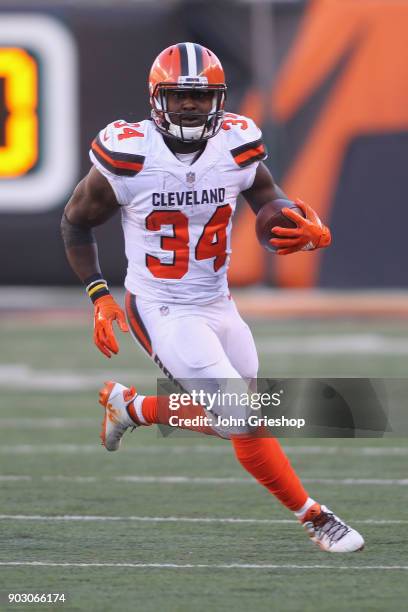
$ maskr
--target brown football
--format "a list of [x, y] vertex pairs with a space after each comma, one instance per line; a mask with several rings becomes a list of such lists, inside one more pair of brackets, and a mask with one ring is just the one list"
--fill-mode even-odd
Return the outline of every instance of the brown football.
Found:
[[282, 238], [277, 235], [272, 233], [271, 229], [276, 226], [288, 228], [293, 228], [297, 227], [295, 223], [287, 217], [281, 212], [283, 208], [290, 208], [303, 217], [304, 215], [302, 211], [293, 201], [281, 198], [283, 199], [276, 199], [264, 205], [258, 213], [256, 219], [256, 234], [259, 241], [264, 248], [271, 252], [276, 252], [277, 248], [270, 244], [269, 241], [273, 238]]

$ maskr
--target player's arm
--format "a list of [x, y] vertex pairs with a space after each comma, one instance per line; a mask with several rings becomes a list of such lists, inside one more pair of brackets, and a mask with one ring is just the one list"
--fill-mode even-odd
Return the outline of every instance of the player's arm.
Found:
[[[331, 242], [330, 229], [323, 225], [316, 212], [309, 206], [300, 200], [296, 200], [296, 204], [304, 212], [304, 218], [289, 208], [284, 208], [281, 212], [296, 224], [297, 228], [286, 228], [276, 227], [272, 228], [274, 234], [281, 236], [270, 241], [278, 249], [276, 254], [285, 255], [302, 250], [312, 250], [329, 246]], [[275, 199], [289, 199], [282, 189], [275, 183], [274, 179], [265, 164], [261, 162], [258, 166], [252, 187], [241, 193], [248, 202], [256, 215], [265, 204]]]
[[83, 283], [92, 276], [101, 273], [98, 257], [98, 252], [93, 227], [103, 224], [118, 211], [119, 207], [112, 189], [107, 179], [93, 166], [88, 175], [83, 178], [74, 190], [73, 194], [65, 208], [61, 224], [61, 229], [67, 257], [72, 269]]
[[276, 183], [272, 175], [264, 163], [260, 161], [256, 172], [254, 181], [251, 187], [242, 193], [243, 196], [246, 200], [256, 215], [264, 205], [272, 200], [281, 198], [288, 199], [287, 195], [283, 191]]
[[111, 353], [117, 353], [119, 348], [112, 329], [112, 323], [115, 319], [122, 331], [127, 331], [124, 313], [110, 294], [106, 281], [102, 277], [98, 256], [97, 244], [93, 231], [93, 227], [103, 224], [118, 211], [119, 207], [114, 193], [108, 180], [93, 166], [89, 173], [77, 186], [64, 211], [61, 223], [61, 231], [64, 243], [66, 255], [72, 269], [87, 287], [87, 291], [94, 304], [94, 342], [105, 356], [111, 357]]

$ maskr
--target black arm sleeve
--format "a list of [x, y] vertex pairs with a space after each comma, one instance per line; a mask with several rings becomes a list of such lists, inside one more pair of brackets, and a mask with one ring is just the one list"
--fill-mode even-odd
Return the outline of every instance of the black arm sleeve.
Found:
[[78, 246], [87, 244], [91, 244], [96, 242], [92, 227], [73, 224], [70, 222], [64, 212], [60, 225], [62, 238], [66, 249], [74, 246]]

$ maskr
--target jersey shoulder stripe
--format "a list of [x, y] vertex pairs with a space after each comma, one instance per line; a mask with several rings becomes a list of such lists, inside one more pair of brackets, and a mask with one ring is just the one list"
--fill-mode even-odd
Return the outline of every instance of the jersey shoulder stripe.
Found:
[[255, 163], [267, 158], [267, 150], [262, 138], [262, 132], [251, 118], [233, 113], [227, 112], [225, 116], [223, 124], [224, 136], [227, 142], [227, 146], [235, 164], [241, 168], [245, 168]]
[[140, 172], [143, 168], [145, 156], [135, 154], [113, 151], [105, 147], [98, 135], [92, 143], [91, 148], [96, 158], [101, 164], [105, 168], [112, 173], [119, 176], [134, 176]]
[[260, 161], [267, 158], [267, 151], [265, 146], [261, 138], [259, 138], [251, 142], [246, 143], [235, 148], [230, 151], [237, 165], [243, 168], [257, 161]]

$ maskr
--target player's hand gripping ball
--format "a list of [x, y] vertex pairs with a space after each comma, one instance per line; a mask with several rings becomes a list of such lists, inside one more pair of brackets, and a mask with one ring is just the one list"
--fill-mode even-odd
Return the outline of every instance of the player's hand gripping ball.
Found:
[[276, 253], [279, 248], [270, 243], [271, 239], [281, 237], [272, 232], [272, 228], [278, 226], [282, 228], [297, 228], [297, 224], [281, 212], [286, 208], [292, 210], [303, 216], [303, 214], [300, 208], [299, 209], [293, 201], [283, 199], [276, 199], [264, 205], [258, 213], [256, 219], [256, 231], [257, 237], [262, 246], [271, 252]]
[[329, 246], [331, 242], [330, 230], [323, 224], [315, 211], [302, 201], [298, 199], [293, 202], [286, 199], [275, 199], [262, 207], [256, 218], [256, 232], [259, 242], [269, 251], [281, 255], [285, 255], [304, 250], [311, 250]]

